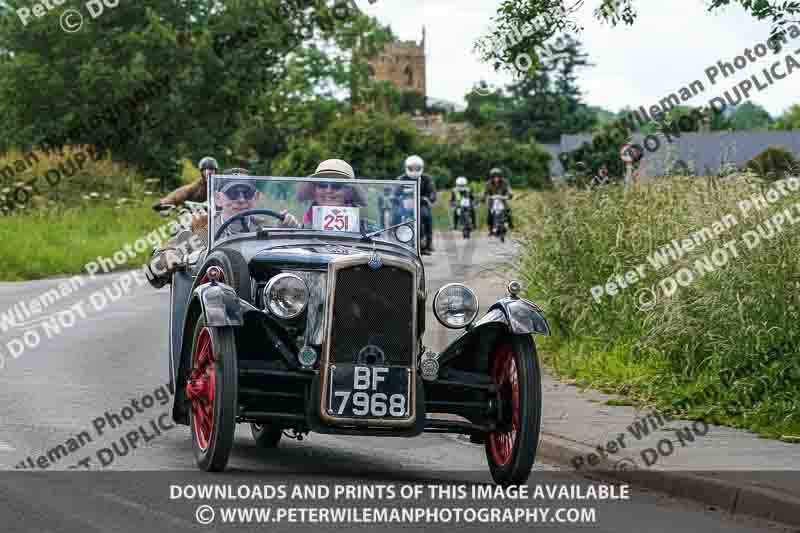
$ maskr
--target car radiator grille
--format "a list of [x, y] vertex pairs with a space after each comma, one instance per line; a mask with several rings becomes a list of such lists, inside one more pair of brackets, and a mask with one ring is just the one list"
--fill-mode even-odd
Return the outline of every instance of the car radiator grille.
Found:
[[413, 363], [414, 334], [413, 329], [413, 315], [416, 303], [412, 272], [386, 265], [374, 271], [366, 265], [342, 268], [337, 272], [332, 317], [330, 362], [397, 365], [410, 367]]

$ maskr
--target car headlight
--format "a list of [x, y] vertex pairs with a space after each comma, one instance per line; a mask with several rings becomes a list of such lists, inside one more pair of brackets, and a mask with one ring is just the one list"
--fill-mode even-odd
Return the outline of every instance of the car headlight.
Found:
[[272, 313], [282, 319], [290, 319], [298, 316], [304, 311], [308, 303], [309, 297], [309, 291], [305, 282], [298, 275], [287, 273], [283, 273], [275, 276], [268, 282], [264, 290], [264, 301], [267, 309]]
[[406, 225], [402, 225], [395, 229], [395, 235], [398, 240], [403, 243], [408, 243], [413, 239], [414, 235], [414, 231], [410, 226]]
[[446, 327], [453, 329], [464, 328], [474, 321], [477, 316], [479, 307], [478, 298], [472, 290], [462, 284], [456, 283], [452, 283], [444, 286], [438, 290], [434, 298], [433, 305], [434, 314], [439, 322]]

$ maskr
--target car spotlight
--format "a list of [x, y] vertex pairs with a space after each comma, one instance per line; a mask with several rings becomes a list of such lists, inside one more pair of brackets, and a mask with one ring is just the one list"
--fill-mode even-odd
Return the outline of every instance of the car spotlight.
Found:
[[309, 291], [305, 282], [298, 275], [287, 273], [283, 273], [275, 276], [268, 282], [264, 290], [264, 297], [265, 307], [273, 314], [282, 319], [289, 319], [294, 318], [301, 314], [305, 309], [308, 303], [309, 297]]
[[479, 307], [478, 299], [474, 292], [464, 285], [457, 283], [452, 283], [444, 286], [438, 290], [434, 298], [433, 305], [434, 314], [439, 322], [446, 327], [453, 329], [458, 329], [466, 327], [474, 321], [477, 316]]

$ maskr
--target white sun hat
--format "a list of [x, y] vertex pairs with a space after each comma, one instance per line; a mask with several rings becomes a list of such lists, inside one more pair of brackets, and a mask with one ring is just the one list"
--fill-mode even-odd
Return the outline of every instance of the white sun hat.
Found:
[[354, 171], [350, 164], [343, 160], [339, 159], [328, 159], [320, 163], [311, 177], [334, 177], [355, 179]]

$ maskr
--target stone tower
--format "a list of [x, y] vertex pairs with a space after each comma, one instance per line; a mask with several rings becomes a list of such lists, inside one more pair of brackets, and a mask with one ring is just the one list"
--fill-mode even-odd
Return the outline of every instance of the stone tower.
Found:
[[387, 44], [382, 52], [376, 57], [369, 61], [370, 79], [377, 81], [391, 81], [399, 90], [414, 90], [423, 96], [427, 98], [426, 81], [425, 30], [423, 26], [422, 35], [422, 41], [419, 45], [416, 41], [399, 41]]

